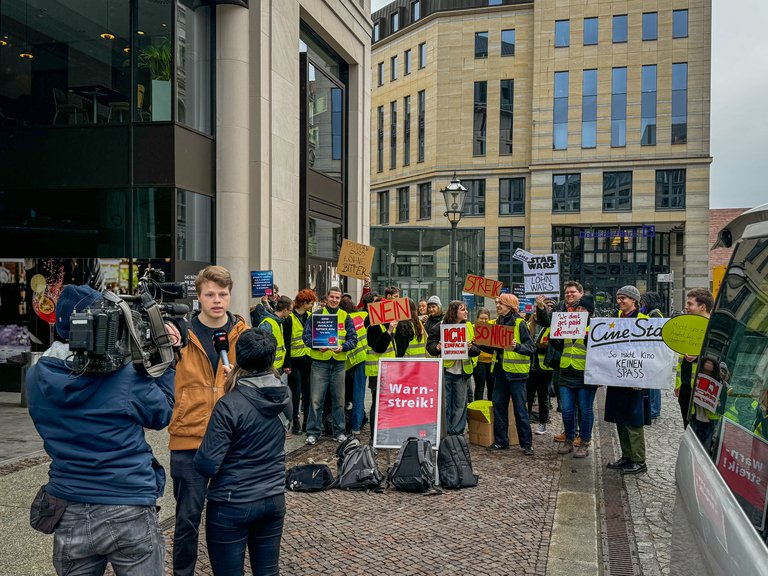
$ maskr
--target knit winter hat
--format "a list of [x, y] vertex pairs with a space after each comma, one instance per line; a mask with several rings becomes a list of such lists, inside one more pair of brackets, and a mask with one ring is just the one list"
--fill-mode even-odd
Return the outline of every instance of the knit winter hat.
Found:
[[580, 300], [575, 303], [574, 307], [582, 307], [586, 309], [590, 314], [594, 313], [595, 307], [595, 303], [594, 296], [590, 294], [583, 294]]
[[442, 307], [442, 304], [440, 299], [437, 295], [433, 295], [432, 297], [431, 295], [427, 301], [427, 304], [435, 304], [440, 307]]
[[616, 297], [623, 295], [634, 300], [639, 304], [641, 297], [639, 290], [635, 287], [631, 285], [626, 285], [619, 289], [616, 293]]
[[265, 372], [271, 367], [275, 360], [277, 345], [276, 337], [272, 334], [260, 329], [250, 329], [242, 333], [238, 338], [236, 345], [236, 360], [238, 365], [242, 368], [251, 372]]

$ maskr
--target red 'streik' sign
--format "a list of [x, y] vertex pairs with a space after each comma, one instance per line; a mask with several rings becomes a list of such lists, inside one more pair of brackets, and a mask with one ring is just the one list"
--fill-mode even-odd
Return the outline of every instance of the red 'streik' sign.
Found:
[[765, 513], [766, 495], [768, 488], [768, 444], [764, 440], [735, 424], [729, 418], [724, 418], [721, 444], [717, 462], [717, 469], [735, 494], [739, 495], [758, 510]]

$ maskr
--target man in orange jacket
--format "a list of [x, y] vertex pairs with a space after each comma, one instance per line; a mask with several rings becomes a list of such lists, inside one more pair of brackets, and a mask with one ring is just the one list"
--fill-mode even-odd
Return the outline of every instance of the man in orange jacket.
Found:
[[224, 393], [224, 382], [231, 367], [223, 365], [214, 346], [214, 333], [225, 331], [229, 342], [229, 360], [234, 366], [236, 342], [239, 336], [249, 328], [242, 317], [228, 313], [233, 282], [229, 270], [220, 266], [208, 266], [198, 273], [195, 284], [200, 305], [199, 313], [192, 318], [189, 328], [189, 345], [184, 349], [181, 361], [176, 365], [175, 404], [170, 426], [171, 474], [176, 507], [173, 559], [173, 576], [194, 576], [197, 557], [199, 526], [206, 496], [207, 479], [194, 469], [193, 460], [204, 435], [215, 404]]

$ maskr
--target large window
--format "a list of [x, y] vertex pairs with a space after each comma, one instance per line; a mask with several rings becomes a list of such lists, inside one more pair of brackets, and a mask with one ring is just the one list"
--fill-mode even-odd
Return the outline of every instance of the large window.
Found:
[[389, 224], [389, 191], [382, 191], [378, 193], [378, 220], [379, 224]]
[[384, 83], [384, 64], [385, 63], [381, 62], [377, 64], [377, 72], [378, 86], [382, 86]]
[[554, 72], [554, 91], [553, 114], [553, 148], [557, 150], [567, 149], [568, 139], [568, 104], [569, 82], [569, 72]]
[[632, 171], [623, 171], [619, 172], [603, 172], [603, 211], [628, 211], [632, 209]]
[[384, 168], [383, 152], [384, 148], [384, 106], [379, 106], [377, 110], [377, 171], [382, 172]]
[[374, 23], [373, 28], [373, 42], [377, 42], [380, 40], [381, 36], [381, 25], [379, 21], [378, 21]]
[[628, 19], [627, 15], [613, 15], [612, 43], [626, 43], [628, 36]]
[[309, 217], [307, 221], [307, 256], [326, 259], [337, 261], [342, 240], [342, 236], [341, 232], [342, 228], [340, 223], [318, 218]]
[[553, 175], [552, 208], [553, 212], [580, 212], [580, 174], [575, 173], [573, 174], [563, 174]]
[[596, 17], [584, 18], [583, 45], [594, 45], [598, 44], [599, 30], [599, 19]]
[[474, 82], [474, 109], [473, 132], [473, 156], [485, 156], [486, 152], [486, 134], [487, 112], [487, 81]]
[[404, 75], [409, 75], [412, 71], [412, 51], [409, 49], [404, 52]]
[[559, 20], [555, 22], [555, 47], [568, 47], [570, 42], [570, 24], [569, 20]]
[[308, 95], [308, 126], [309, 164], [313, 169], [338, 180], [342, 180], [343, 148], [344, 143], [343, 134], [344, 127], [343, 122], [344, 98], [343, 89], [328, 75], [320, 68], [311, 63], [308, 67], [309, 78]]
[[404, 129], [403, 140], [403, 165], [406, 166], [410, 164], [410, 148], [411, 140], [410, 136], [411, 128], [411, 96], [405, 96], [403, 102], [403, 115], [404, 113], [403, 122]]
[[626, 118], [627, 96], [627, 71], [626, 67], [618, 67], [612, 69], [612, 88], [611, 111], [611, 146], [616, 147], [626, 146]]
[[400, 27], [399, 12], [395, 12], [390, 15], [390, 33], [394, 33], [398, 31]]
[[515, 251], [519, 248], [524, 248], [525, 232], [525, 227], [500, 227], [498, 230], [499, 235], [498, 254], [498, 279], [503, 282], [505, 286], [511, 286], [512, 284], [524, 282], [522, 262], [512, 257]]
[[673, 17], [672, 38], [684, 38], [688, 36], [688, 10], [673, 10]]
[[641, 145], [656, 145], [656, 125], [657, 103], [657, 65], [646, 65], [642, 67], [641, 86]]
[[391, 58], [391, 79], [392, 81], [397, 80], [398, 76], [398, 56], [394, 56], [392, 57]]
[[672, 121], [671, 140], [672, 144], [682, 144], [687, 142], [687, 63], [677, 63], [672, 65]]
[[643, 13], [642, 18], [642, 41], [648, 41], [657, 40], [658, 30], [658, 14], [654, 11], [649, 13]]
[[511, 56], [515, 56], [515, 30], [513, 29], [501, 30], [501, 57]]
[[414, 0], [411, 4], [410, 11], [411, 23], [418, 21], [421, 17], [421, 5], [420, 0]]
[[512, 144], [513, 132], [513, 114], [514, 92], [514, 80], [501, 80], [500, 85], [500, 113], [499, 136], [499, 155], [505, 155], [512, 154], [513, 150]]
[[409, 219], [409, 187], [405, 186], [397, 189], [398, 208], [398, 223], [407, 222]]
[[397, 102], [393, 101], [390, 105], [390, 166], [389, 164], [390, 169], [395, 169], [397, 162]]
[[193, 0], [182, 0], [177, 4], [176, 27], [176, 95], [177, 117], [179, 122], [201, 132], [212, 134], [212, 37], [211, 7]]
[[423, 183], [419, 185], [419, 219], [427, 219], [431, 218], [431, 207], [432, 203], [431, 198], [431, 183]]
[[418, 123], [417, 148], [418, 162], [423, 162], [425, 158], [425, 126], [426, 104], [426, 100], [425, 91], [423, 90], [418, 92]]
[[525, 178], [506, 178], [499, 180], [499, 215], [505, 216], [508, 215], [525, 215]]
[[176, 193], [177, 198], [176, 205], [176, 237], [177, 241], [176, 258], [182, 260], [205, 262], [212, 261], [212, 209], [213, 199], [208, 196], [178, 189]]
[[474, 58], [487, 58], [488, 54], [488, 31], [483, 31], [481, 32], [475, 32], [474, 51]]
[[656, 170], [656, 180], [655, 205], [656, 209], [685, 209], [686, 183], [686, 169], [672, 169], [670, 170]]
[[597, 109], [597, 79], [598, 71], [594, 69], [583, 71], [582, 117], [582, 148], [592, 148], [596, 147]]
[[418, 47], [418, 65], [419, 69], [425, 68], [426, 62], [426, 43], [420, 43]]
[[485, 179], [474, 179], [472, 180], [462, 180], [462, 184], [468, 189], [465, 199], [463, 210], [464, 216], [481, 216], [485, 215]]

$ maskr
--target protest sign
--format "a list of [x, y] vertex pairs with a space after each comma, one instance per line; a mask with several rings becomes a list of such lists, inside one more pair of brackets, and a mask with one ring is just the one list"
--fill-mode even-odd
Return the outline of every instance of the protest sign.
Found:
[[687, 314], [671, 318], [664, 326], [662, 333], [662, 337], [664, 341], [671, 349], [680, 354], [685, 355], [698, 356], [701, 350], [709, 320], [707, 317], [691, 314]]
[[503, 283], [492, 279], [470, 274], [468, 274], [465, 280], [463, 291], [472, 294], [483, 296], [489, 298], [497, 298], [501, 293]]
[[477, 345], [491, 346], [496, 348], [509, 349], [513, 348], [515, 344], [514, 337], [514, 327], [487, 323], [483, 322], [479, 322], [473, 325], [474, 329], [475, 341]]
[[758, 529], [762, 530], [765, 526], [766, 512], [766, 501], [768, 486], [768, 444], [764, 439], [735, 423], [728, 418], [724, 418], [717, 460], [718, 471], [739, 500], [747, 516]]
[[369, 319], [370, 325], [375, 325], [410, 319], [410, 306], [407, 298], [396, 298], [398, 299], [383, 300], [369, 304], [368, 309]]
[[273, 287], [273, 270], [260, 270], [258, 271], [251, 271], [251, 290], [253, 298], [259, 298], [272, 295]]
[[530, 314], [534, 312], [535, 308], [535, 298], [531, 297], [518, 297], [519, 305], [519, 312], [522, 314]]
[[678, 357], [663, 341], [661, 337], [662, 326], [669, 319], [651, 318], [593, 318], [590, 327], [584, 380], [586, 384], [659, 389], [673, 388]]
[[699, 374], [696, 381], [693, 400], [694, 404], [698, 405], [712, 412], [716, 412], [719, 404], [720, 395], [722, 390], [722, 383], [719, 381], [705, 374]]
[[334, 348], [339, 345], [338, 338], [338, 316], [330, 314], [312, 314], [310, 317], [312, 324], [312, 348]]
[[370, 246], [344, 239], [341, 248], [337, 265], [337, 274], [362, 279], [370, 275], [374, 256], [375, 248]]
[[524, 283], [526, 296], [534, 296], [542, 294], [546, 296], [554, 297], [558, 297], [560, 291], [558, 254], [550, 254], [548, 255], [532, 255], [529, 260], [523, 262]]
[[379, 365], [374, 437], [374, 448], [399, 448], [406, 439], [413, 437], [431, 441], [433, 449], [439, 448], [440, 415], [441, 416], [442, 363], [440, 359], [412, 358], [380, 358]]
[[586, 335], [589, 312], [569, 312], [557, 311], [552, 313], [551, 328], [549, 336], [550, 339], [583, 339]]
[[441, 357], [446, 360], [459, 360], [468, 358], [469, 343], [467, 339], [467, 324], [441, 324]]
[[520, 261], [526, 262], [535, 256], [532, 253], [528, 252], [521, 248], [517, 248], [511, 257]]

